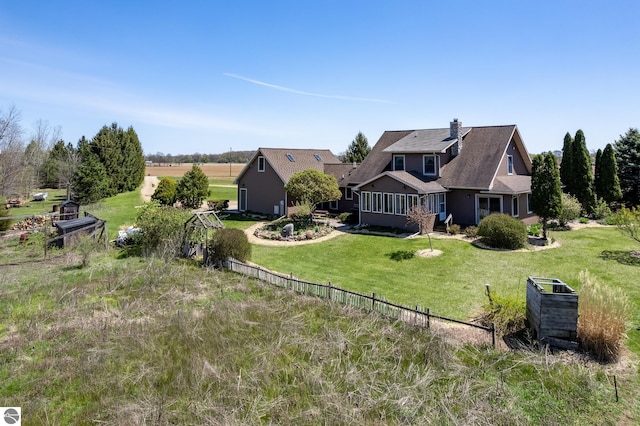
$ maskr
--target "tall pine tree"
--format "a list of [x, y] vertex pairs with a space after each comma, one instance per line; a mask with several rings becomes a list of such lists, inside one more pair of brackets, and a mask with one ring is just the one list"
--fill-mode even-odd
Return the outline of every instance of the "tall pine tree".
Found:
[[582, 130], [578, 130], [574, 139], [572, 154], [572, 193], [578, 200], [587, 214], [591, 214], [595, 205], [595, 196], [593, 188], [593, 175], [591, 158], [586, 146], [586, 140]]
[[622, 198], [622, 194], [618, 174], [618, 168], [614, 149], [611, 144], [607, 144], [607, 145], [602, 153], [600, 160], [596, 156], [596, 177], [594, 180], [597, 197], [603, 199], [606, 203], [610, 204], [619, 200]]
[[531, 208], [533, 212], [541, 218], [543, 227], [543, 238], [547, 239], [547, 221], [553, 218], [557, 218], [561, 212], [562, 208], [562, 193], [559, 172], [556, 157], [549, 151], [545, 156], [539, 155], [534, 156], [532, 162], [531, 189]]
[[573, 177], [573, 138], [568, 131], [564, 138], [562, 153], [562, 158], [560, 166], [560, 177], [561, 181], [564, 186], [564, 192], [569, 193], [573, 193], [572, 179]]
[[602, 157], [602, 150], [598, 149], [596, 153], [594, 167], [594, 184], [593, 186], [596, 198], [602, 198], [601, 194], [602, 192], [602, 180], [601, 173], [602, 163], [601, 165]]
[[356, 136], [356, 138], [352, 141], [345, 154], [343, 162], [346, 163], [361, 163], [371, 150], [367, 138], [360, 131]]
[[622, 192], [622, 200], [625, 205], [630, 208], [640, 205], [640, 133], [637, 128], [631, 128], [623, 135], [621, 135], [619, 140], [615, 142], [615, 147], [618, 169], [619, 182]]

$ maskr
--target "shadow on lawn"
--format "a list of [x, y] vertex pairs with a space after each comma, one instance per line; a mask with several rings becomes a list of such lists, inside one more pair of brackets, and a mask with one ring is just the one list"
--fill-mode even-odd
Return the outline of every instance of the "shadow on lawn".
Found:
[[601, 251], [600, 257], [605, 260], [614, 260], [622, 264], [634, 266], [640, 266], [640, 252], [636, 251], [608, 251]]
[[404, 260], [408, 260], [414, 257], [415, 255], [414, 251], [400, 250], [393, 252], [385, 254], [392, 260], [399, 262]]

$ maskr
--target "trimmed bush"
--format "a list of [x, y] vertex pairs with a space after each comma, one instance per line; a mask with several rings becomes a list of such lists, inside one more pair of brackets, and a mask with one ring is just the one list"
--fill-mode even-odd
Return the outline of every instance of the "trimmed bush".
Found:
[[447, 232], [452, 235], [456, 235], [460, 233], [461, 229], [460, 225], [456, 224], [453, 224], [448, 227]]
[[508, 249], [519, 249], [525, 247], [527, 239], [527, 228], [524, 223], [506, 214], [495, 213], [483, 218], [478, 227], [478, 235], [482, 238], [482, 242], [490, 247]]
[[631, 317], [631, 305], [625, 293], [620, 289], [601, 285], [595, 278], [590, 276], [588, 271], [582, 271], [579, 276], [581, 287], [579, 291], [579, 316], [577, 333], [579, 342], [584, 349], [592, 353], [598, 360], [610, 362], [618, 359], [624, 346], [624, 342], [626, 326]]
[[471, 238], [476, 238], [478, 235], [478, 227], [476, 226], [469, 226], [464, 229], [464, 233], [466, 237]]
[[576, 197], [572, 196], [573, 195], [562, 193], [562, 206], [561, 211], [557, 219], [559, 220], [560, 226], [564, 227], [570, 222], [579, 218], [582, 210], [582, 206]]
[[349, 212], [343, 212], [338, 215], [338, 219], [343, 223], [348, 224], [353, 224], [357, 223], [357, 215], [355, 215]]
[[174, 180], [168, 177], [164, 177], [160, 179], [158, 186], [151, 197], [151, 201], [152, 200], [158, 201], [161, 205], [173, 205], [176, 200], [176, 190], [177, 186]]
[[251, 254], [251, 246], [245, 233], [241, 229], [226, 228], [216, 231], [212, 238], [208, 243], [207, 248], [208, 255], [207, 264], [220, 265], [227, 257], [231, 257], [235, 259], [243, 262], [249, 259]]

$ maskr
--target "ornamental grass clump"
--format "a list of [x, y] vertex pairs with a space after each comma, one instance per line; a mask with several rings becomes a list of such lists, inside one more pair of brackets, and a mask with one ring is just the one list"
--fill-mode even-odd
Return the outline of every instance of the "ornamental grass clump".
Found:
[[519, 249], [525, 247], [527, 240], [527, 228], [524, 223], [508, 215], [504, 214], [494, 213], [482, 219], [478, 227], [478, 235], [482, 238], [482, 242], [489, 247], [507, 249]]
[[579, 342], [584, 349], [592, 353], [598, 360], [610, 362], [615, 361], [620, 357], [624, 344], [626, 326], [631, 316], [631, 305], [627, 296], [620, 288], [615, 288], [600, 284], [595, 277], [590, 276], [589, 271], [583, 271], [578, 275], [581, 286], [579, 293], [579, 316], [577, 333]]

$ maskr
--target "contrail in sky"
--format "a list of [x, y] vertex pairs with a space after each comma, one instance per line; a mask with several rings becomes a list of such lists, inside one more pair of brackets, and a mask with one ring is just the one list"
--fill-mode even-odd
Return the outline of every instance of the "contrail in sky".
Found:
[[290, 93], [307, 96], [318, 97], [322, 98], [364, 102], [383, 103], [392, 103], [385, 100], [369, 98], [356, 97], [336, 95], [329, 95], [307, 92], [299, 90], [276, 85], [260, 81], [235, 74], [229, 73], [224, 73], [225, 76], [241, 80], [255, 84]]

